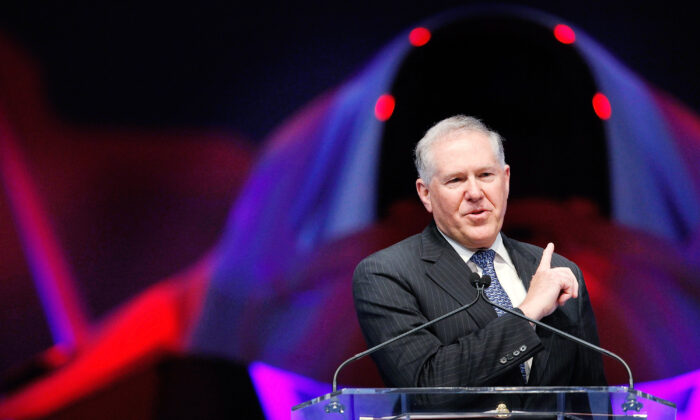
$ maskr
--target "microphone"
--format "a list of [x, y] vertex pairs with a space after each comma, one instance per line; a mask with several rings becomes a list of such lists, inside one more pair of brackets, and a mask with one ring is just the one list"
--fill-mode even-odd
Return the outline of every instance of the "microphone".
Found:
[[491, 283], [491, 277], [487, 274], [477, 280], [472, 275], [469, 280], [474, 284], [477, 289], [477, 297], [475, 301], [481, 296], [489, 304], [506, 312], [539, 326], [597, 352], [613, 358], [620, 362], [625, 368], [628, 374], [629, 386], [629, 392], [626, 401], [622, 407], [625, 412], [631, 410], [639, 411], [642, 407], [642, 404], [638, 402], [632, 392], [634, 385], [632, 373], [628, 364], [618, 355], [589, 342], [544, 323], [533, 319], [523, 314], [490, 301], [484, 292], [484, 289], [489, 287]]
[[[467, 309], [477, 302], [479, 298], [479, 289], [477, 286], [477, 296], [473, 301], [469, 303], [432, 320], [418, 326], [412, 329], [379, 344], [367, 350], [357, 354], [346, 360], [338, 367], [333, 376], [332, 388], [332, 392], [335, 393], [337, 388], [337, 377], [340, 371], [348, 364], [375, 352], [388, 345], [398, 340], [414, 333]], [[484, 280], [476, 273], [472, 272], [470, 276], [469, 280], [473, 285]], [[490, 278], [485, 276], [488, 280], [488, 284], [490, 284]]]
[[[484, 277], [479, 277], [478, 273], [473, 273], [470, 277], [470, 281], [475, 288], [477, 289], [477, 293], [481, 292], [480, 291], [489, 287], [491, 283], [491, 278], [487, 275], [482, 276]], [[489, 301], [486, 298], [485, 300]]]

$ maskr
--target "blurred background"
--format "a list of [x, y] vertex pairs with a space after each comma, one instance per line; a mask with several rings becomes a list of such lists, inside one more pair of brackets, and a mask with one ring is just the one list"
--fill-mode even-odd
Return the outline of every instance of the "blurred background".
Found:
[[[680, 2], [651, 3], [530, 1], [505, 4], [446, 1], [416, 2], [385, 1], [346, 4], [277, 2], [180, 4], [8, 4], [0, 12], [0, 250], [0, 418], [75, 418], [118, 405], [130, 419], [184, 412], [175, 401], [213, 417], [245, 403], [250, 418], [289, 416], [289, 406], [326, 392], [335, 366], [365, 348], [351, 308], [350, 283], [353, 267], [367, 254], [422, 230], [428, 219], [414, 195], [410, 150], [425, 129], [440, 118], [459, 112], [479, 116], [506, 137], [506, 156], [513, 169], [513, 188], [505, 232], [514, 237], [542, 245], [553, 239], [559, 252], [579, 263], [587, 278], [603, 344], [630, 361], [636, 379], [689, 413], [697, 383], [700, 250], [700, 98], [697, 11]], [[369, 359], [345, 370], [339, 381], [350, 386], [382, 386]], [[270, 388], [286, 394], [281, 412], [264, 404]], [[627, 382], [618, 365], [605, 363], [611, 384]]]

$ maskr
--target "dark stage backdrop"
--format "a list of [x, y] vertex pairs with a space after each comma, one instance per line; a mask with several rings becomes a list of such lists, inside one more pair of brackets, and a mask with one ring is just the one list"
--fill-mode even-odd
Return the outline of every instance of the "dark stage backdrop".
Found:
[[[221, 126], [233, 128], [259, 141], [283, 120], [314, 97], [346, 80], [399, 32], [424, 19], [451, 8], [492, 2], [448, 0], [424, 1], [361, 1], [345, 2], [302, 1], [210, 2], [173, 2], [157, 5], [147, 2], [29, 5], [24, 2], [4, 2], [0, 9], [0, 27], [38, 58], [51, 102], [61, 117], [77, 123], [151, 126]], [[648, 2], [605, 1], [565, 2], [550, 0], [506, 2], [538, 8], [579, 26], [650, 82], [673, 94], [697, 111], [700, 107], [700, 85], [695, 81], [700, 71], [700, 59], [695, 52], [700, 33], [695, 20], [699, 7], [679, 0]]]

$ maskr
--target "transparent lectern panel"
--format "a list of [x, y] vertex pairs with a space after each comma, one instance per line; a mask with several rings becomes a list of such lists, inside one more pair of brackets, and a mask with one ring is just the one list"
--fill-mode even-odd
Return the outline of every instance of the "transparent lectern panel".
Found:
[[499, 387], [495, 388], [457, 388], [345, 389], [316, 398], [292, 408], [292, 420], [344, 420], [407, 419], [474, 419], [478, 418], [539, 419], [638, 419], [670, 420], [675, 419], [676, 405], [638, 391], [629, 392], [626, 387], [595, 387], [591, 388], [573, 387]]

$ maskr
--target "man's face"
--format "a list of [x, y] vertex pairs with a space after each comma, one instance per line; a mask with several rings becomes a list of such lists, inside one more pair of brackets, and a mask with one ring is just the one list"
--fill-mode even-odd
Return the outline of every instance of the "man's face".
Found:
[[457, 131], [434, 143], [430, 152], [432, 154], [433, 176], [428, 186], [420, 177], [416, 182], [418, 194], [426, 209], [432, 214], [439, 229], [448, 236], [464, 246], [473, 249], [491, 247], [501, 229], [506, 209], [509, 186], [510, 169], [508, 165], [504, 167], [500, 164], [487, 135], [476, 131]]

